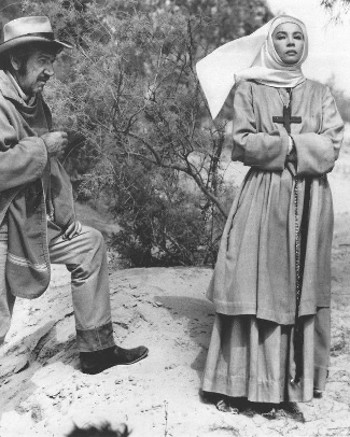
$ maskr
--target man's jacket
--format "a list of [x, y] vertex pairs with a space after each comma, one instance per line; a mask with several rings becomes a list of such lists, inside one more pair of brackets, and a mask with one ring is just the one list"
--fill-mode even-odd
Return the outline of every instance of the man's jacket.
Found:
[[5, 219], [8, 224], [8, 241], [9, 247], [6, 268], [6, 277], [12, 294], [20, 297], [33, 298], [42, 294], [50, 283], [50, 262], [48, 248], [47, 216], [50, 215], [55, 224], [65, 230], [74, 220], [73, 199], [71, 185], [68, 175], [56, 158], [49, 158], [45, 144], [40, 137], [51, 129], [52, 121], [50, 111], [40, 95], [30, 105], [24, 101], [13, 81], [5, 72], [0, 70], [0, 224]]

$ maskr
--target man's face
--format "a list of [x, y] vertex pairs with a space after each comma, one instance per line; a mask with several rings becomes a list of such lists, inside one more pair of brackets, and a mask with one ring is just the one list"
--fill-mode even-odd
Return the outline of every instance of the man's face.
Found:
[[32, 52], [29, 57], [26, 64], [22, 66], [18, 71], [18, 76], [17, 77], [19, 84], [26, 95], [34, 95], [42, 91], [46, 83], [54, 74], [54, 63], [56, 59], [55, 55], [43, 49], [37, 49]]

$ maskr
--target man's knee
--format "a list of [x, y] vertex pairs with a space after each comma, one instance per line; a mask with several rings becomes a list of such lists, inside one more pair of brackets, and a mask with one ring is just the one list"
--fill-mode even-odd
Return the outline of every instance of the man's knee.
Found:
[[72, 279], [85, 279], [91, 275], [94, 272], [98, 271], [102, 268], [106, 268], [106, 249], [103, 236], [102, 236], [101, 232], [93, 228], [84, 226], [79, 238], [83, 239], [79, 249], [80, 253], [75, 262], [69, 266], [67, 265], [68, 270], [73, 274]]
[[84, 225], [82, 235], [84, 238], [87, 245], [93, 249], [98, 250], [105, 250], [105, 245], [103, 236], [99, 230], [95, 229]]

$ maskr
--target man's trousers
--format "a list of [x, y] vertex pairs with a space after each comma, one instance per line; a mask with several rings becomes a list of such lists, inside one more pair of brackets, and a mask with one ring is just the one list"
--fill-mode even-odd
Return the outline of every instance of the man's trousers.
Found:
[[[105, 349], [114, 346], [113, 331], [111, 319], [110, 296], [108, 277], [108, 270], [105, 243], [100, 232], [84, 225], [81, 233], [70, 240], [63, 238], [62, 230], [50, 222], [48, 226], [50, 239], [49, 249], [51, 264], [65, 264], [71, 275], [71, 289], [77, 337], [77, 347], [80, 352], [88, 352]], [[7, 241], [0, 241], [0, 345], [4, 340], [5, 336], [9, 329], [15, 299], [7, 285], [5, 273], [7, 253]]]

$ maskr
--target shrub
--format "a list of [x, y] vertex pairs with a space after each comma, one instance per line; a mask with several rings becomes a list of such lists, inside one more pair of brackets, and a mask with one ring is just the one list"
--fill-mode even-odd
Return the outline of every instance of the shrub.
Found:
[[111, 243], [128, 259], [129, 265], [156, 265], [197, 264], [214, 262], [218, 237], [221, 233], [226, 214], [226, 199], [228, 194], [223, 183], [220, 161], [225, 145], [225, 120], [212, 125], [195, 73], [195, 65], [198, 59], [220, 44], [250, 32], [270, 18], [268, 10], [261, 1], [228, 0], [146, 1], [119, 0], [79, 2], [66, 1], [24, 2], [27, 13], [49, 15], [60, 38], [72, 41], [77, 47], [72, 53], [63, 55], [65, 62], [59, 65], [60, 81], [54, 81], [47, 94], [59, 126], [80, 133], [85, 140], [77, 142], [81, 145], [71, 152], [66, 162], [68, 169], [78, 168], [74, 175], [79, 198], [96, 197], [102, 193], [107, 196], [110, 209], [116, 216], [123, 229]]

